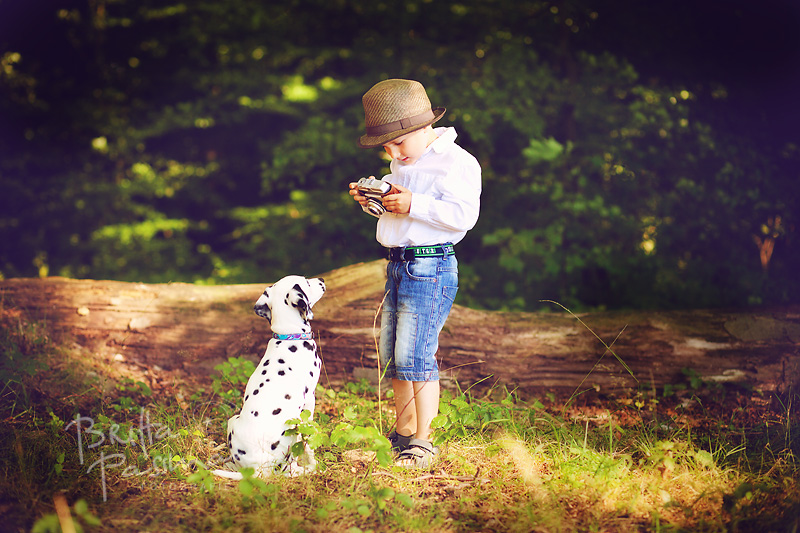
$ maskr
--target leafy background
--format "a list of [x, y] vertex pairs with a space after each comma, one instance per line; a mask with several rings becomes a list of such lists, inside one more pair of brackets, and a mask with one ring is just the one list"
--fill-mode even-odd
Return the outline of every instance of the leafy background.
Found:
[[288, 273], [311, 274], [378, 257], [373, 218], [363, 215], [345, 192], [348, 181], [389, 170], [379, 150], [357, 149], [363, 118], [360, 97], [375, 82], [390, 77], [414, 78], [426, 85], [433, 104], [449, 108], [441, 124], [458, 128], [459, 142], [482, 162], [484, 188], [480, 221], [458, 248], [461, 267], [460, 303], [483, 308], [537, 310], [547, 298], [575, 308], [666, 308], [782, 304], [800, 301], [798, 222], [800, 151], [795, 123], [800, 75], [799, 11], [792, 2], [583, 0], [418, 0], [361, 2], [351, 0], [253, 1], [70, 0], [0, 1], [0, 277], [52, 275], [151, 282], [244, 283], [273, 281]]

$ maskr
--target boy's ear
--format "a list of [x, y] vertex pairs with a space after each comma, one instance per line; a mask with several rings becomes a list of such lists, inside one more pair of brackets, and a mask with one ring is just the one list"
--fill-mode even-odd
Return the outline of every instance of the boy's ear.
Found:
[[268, 320], [271, 324], [271, 296], [270, 291], [271, 287], [267, 287], [259, 298], [254, 306], [254, 310], [257, 315]]

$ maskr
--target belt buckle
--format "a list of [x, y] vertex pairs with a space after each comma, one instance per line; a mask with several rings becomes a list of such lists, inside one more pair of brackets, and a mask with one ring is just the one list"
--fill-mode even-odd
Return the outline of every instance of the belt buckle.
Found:
[[404, 259], [406, 248], [393, 247], [388, 249], [388, 258], [390, 262], [396, 262], [406, 260]]

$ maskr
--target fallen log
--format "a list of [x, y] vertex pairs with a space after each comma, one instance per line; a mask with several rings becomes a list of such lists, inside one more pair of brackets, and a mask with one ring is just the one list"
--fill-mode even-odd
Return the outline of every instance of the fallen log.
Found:
[[[439, 356], [443, 385], [483, 389], [501, 385], [528, 397], [550, 393], [562, 396], [586, 390], [607, 394], [630, 394], [636, 390], [656, 391], [685, 380], [688, 373], [706, 383], [728, 382], [767, 392], [797, 392], [800, 371], [800, 306], [765, 309], [597, 312], [575, 315], [553, 303], [553, 312], [535, 313], [480, 311], [455, 305], [441, 336]], [[21, 320], [40, 323], [50, 337], [63, 345], [82, 350], [97, 361], [143, 375], [153, 388], [184, 382], [209, 385], [216, 365], [234, 356], [259, 360], [269, 338], [269, 324], [252, 312], [253, 304], [268, 283], [202, 287], [186, 283], [148, 284], [50, 277], [43, 279], [8, 279], [0, 282], [3, 314], [18, 314]], [[324, 361], [323, 386], [366, 378], [377, 382], [376, 319], [383, 295], [385, 260], [354, 265], [324, 274], [329, 291], [314, 309], [314, 325]]]

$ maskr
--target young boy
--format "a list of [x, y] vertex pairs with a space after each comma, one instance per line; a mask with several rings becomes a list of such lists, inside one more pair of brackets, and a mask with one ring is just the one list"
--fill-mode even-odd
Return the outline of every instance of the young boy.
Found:
[[[389, 437], [399, 454], [396, 465], [411, 468], [429, 468], [438, 450], [431, 443], [431, 420], [439, 413], [439, 377], [436, 356], [439, 334], [451, 309], [458, 287], [458, 271], [454, 247], [475, 224], [478, 218], [481, 188], [481, 169], [476, 159], [454, 142], [457, 135], [454, 128], [433, 128], [432, 124], [443, 116], [445, 108], [432, 108], [424, 87], [418, 81], [390, 79], [375, 84], [363, 97], [366, 132], [357, 142], [361, 148], [383, 147], [391, 158], [390, 173], [382, 180], [392, 184], [393, 190], [381, 199], [386, 211], [377, 222], [377, 241], [387, 249], [389, 261], [387, 268], [386, 297], [383, 305], [379, 348], [381, 364], [392, 381], [397, 421], [395, 429]], [[357, 183], [350, 183], [350, 193], [364, 208], [368, 199], [357, 191]]]

